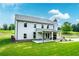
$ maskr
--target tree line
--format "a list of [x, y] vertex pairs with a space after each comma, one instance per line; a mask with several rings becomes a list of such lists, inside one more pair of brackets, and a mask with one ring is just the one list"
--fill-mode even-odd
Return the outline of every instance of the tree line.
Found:
[[67, 34], [71, 32], [71, 31], [78, 32], [79, 32], [79, 23], [75, 24], [72, 24], [68, 22], [64, 22], [64, 23], [59, 29], [63, 32], [61, 33]]
[[6, 24], [3, 24], [2, 27], [0, 27], [1, 30], [14, 30], [15, 28], [15, 24], [9, 24], [11, 25]]

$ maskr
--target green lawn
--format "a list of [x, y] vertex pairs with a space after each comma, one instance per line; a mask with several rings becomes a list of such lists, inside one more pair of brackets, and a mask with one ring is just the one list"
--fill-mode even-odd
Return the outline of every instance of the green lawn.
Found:
[[[72, 34], [61, 34], [62, 37], [69, 38], [79, 38], [79, 32], [71, 32], [73, 31], [69, 32]], [[58, 36], [60, 33], [61, 32], [58, 32]]]
[[10, 39], [10, 35], [14, 34], [14, 31], [4, 31], [6, 32], [2, 31], [0, 35], [0, 55], [3, 56], [79, 56], [79, 42], [64, 43], [54, 42], [42, 43], [36, 44], [38, 43], [28, 42], [20, 42], [12, 43]]

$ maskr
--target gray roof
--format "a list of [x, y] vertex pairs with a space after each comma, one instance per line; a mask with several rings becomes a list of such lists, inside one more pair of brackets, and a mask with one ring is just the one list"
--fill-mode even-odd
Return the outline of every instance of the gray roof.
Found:
[[37, 23], [42, 23], [49, 24], [53, 24], [53, 21], [46, 19], [35, 17], [32, 16], [28, 16], [16, 14], [15, 16], [15, 20], [25, 21]]

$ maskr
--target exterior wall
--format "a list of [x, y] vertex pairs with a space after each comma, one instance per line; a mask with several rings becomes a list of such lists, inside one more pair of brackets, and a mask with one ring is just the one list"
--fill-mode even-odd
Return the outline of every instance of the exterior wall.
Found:
[[37, 33], [36, 35], [36, 39], [43, 39], [43, 37], [42, 33]]
[[36, 24], [36, 28], [41, 28], [41, 24]]
[[44, 26], [44, 29], [47, 29], [47, 24], [42, 25]]
[[53, 30], [57, 32], [58, 28], [57, 26], [58, 26], [57, 22], [54, 22], [54, 23], [53, 27], [54, 26]]
[[16, 41], [18, 39], [17, 36], [17, 21], [15, 21], [15, 35]]
[[53, 29], [53, 25], [49, 25], [49, 29]]
[[[19, 22], [18, 20], [18, 34], [17, 32], [18, 36], [18, 40], [24, 40], [29, 39], [33, 39], [33, 32], [35, 32], [34, 23], [29, 24], [31, 23], [27, 23], [27, 27], [24, 27], [24, 23], [26, 22]], [[28, 34], [27, 35], [27, 37], [28, 38], [24, 39], [24, 33]]]
[[[42, 39], [42, 34], [39, 33], [35, 31], [36, 33], [36, 39]], [[36, 28], [42, 29], [41, 28], [42, 24], [36, 24]]]
[[[43, 39], [43, 35], [42, 34], [35, 31], [37, 30], [35, 29], [38, 28], [43, 29], [41, 28], [42, 24], [35, 23], [31, 23], [27, 22], [27, 23], [27, 27], [24, 27], [24, 23], [26, 23], [26, 22], [16, 21], [15, 20], [16, 25], [15, 30], [15, 36], [16, 40], [25, 40], [29, 39], [29, 40], [32, 39], [33, 39], [33, 32], [36, 32], [36, 36], [36, 39]], [[53, 25], [49, 25], [49, 29], [52, 29], [53, 31]], [[43, 24], [45, 30], [46, 28], [47, 30], [47, 24]], [[25, 39], [24, 38], [24, 33], [27, 34], [27, 38]], [[35, 28], [34, 29], [34, 24], [36, 24], [36, 28]], [[53, 32], [52, 31], [52, 33], [53, 33]], [[52, 34], [52, 36], [53, 36], [53, 35]]]

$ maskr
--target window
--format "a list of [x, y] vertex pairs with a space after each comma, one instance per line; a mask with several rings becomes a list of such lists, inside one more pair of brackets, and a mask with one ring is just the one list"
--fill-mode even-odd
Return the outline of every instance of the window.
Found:
[[24, 38], [27, 38], [27, 34], [24, 33]]
[[27, 27], [27, 23], [24, 23], [24, 27]]
[[34, 24], [34, 28], [36, 28], [36, 24]]
[[43, 24], [41, 28], [44, 28]]
[[36, 32], [33, 32], [33, 37], [35, 40], [36, 36]]
[[49, 27], [49, 25], [47, 25], [47, 30]]

